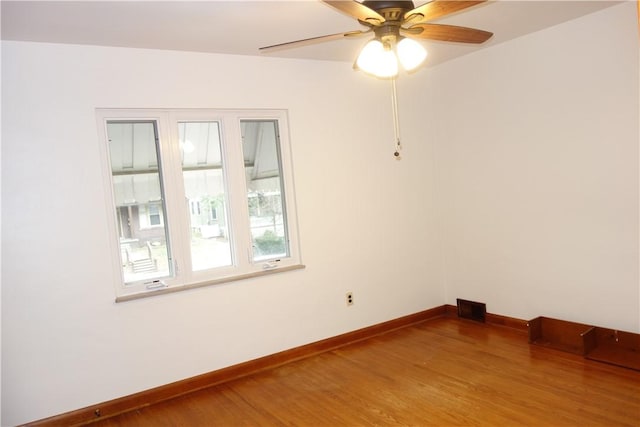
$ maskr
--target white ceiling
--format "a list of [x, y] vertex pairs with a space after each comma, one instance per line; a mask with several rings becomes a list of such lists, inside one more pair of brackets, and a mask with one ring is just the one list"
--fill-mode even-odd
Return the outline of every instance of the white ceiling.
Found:
[[[344, 39], [269, 53], [259, 53], [259, 47], [307, 38], [365, 28], [352, 19], [318, 0], [260, 1], [50, 1], [7, 1], [1, 0], [1, 39], [28, 41], [160, 49], [352, 62], [360, 48], [369, 37]], [[473, 27], [493, 32], [494, 36], [482, 46], [444, 42], [422, 41], [429, 52], [428, 64], [432, 65], [585, 15], [621, 3], [617, 1], [548, 1], [516, 1], [494, 0], [434, 22]], [[416, 7], [426, 2], [415, 1]]]

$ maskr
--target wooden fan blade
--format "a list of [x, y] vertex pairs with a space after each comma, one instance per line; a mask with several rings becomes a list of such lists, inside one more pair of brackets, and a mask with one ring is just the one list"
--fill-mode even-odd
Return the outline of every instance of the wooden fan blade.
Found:
[[305, 39], [289, 42], [268, 46], [264, 47], [260, 47], [259, 50], [263, 52], [270, 52], [285, 49], [305, 46], [317, 43], [340, 39], [346, 37], [354, 37], [363, 35], [371, 32], [373, 30], [361, 31], [357, 30], [343, 33], [339, 33]]
[[424, 22], [433, 20], [476, 5], [484, 2], [488, 0], [460, 1], [446, 1], [434, 0], [405, 13], [404, 17], [404, 21], [419, 22]]
[[322, 0], [323, 2], [336, 9], [352, 17], [375, 26], [378, 26], [385, 22], [385, 18], [375, 11], [355, 0]]
[[[449, 25], [421, 23], [409, 27], [406, 31], [410, 37], [452, 42], [469, 43], [479, 44], [484, 42], [491, 37], [493, 33], [477, 29]], [[421, 31], [416, 31], [421, 29]]]

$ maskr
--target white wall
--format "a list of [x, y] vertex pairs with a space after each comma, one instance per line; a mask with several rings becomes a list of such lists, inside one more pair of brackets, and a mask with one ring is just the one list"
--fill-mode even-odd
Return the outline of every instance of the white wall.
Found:
[[[398, 82], [404, 159], [395, 162], [388, 85], [351, 72], [349, 64], [126, 49], [11, 42], [2, 43], [2, 269], [2, 425], [11, 425], [50, 416], [192, 376], [464, 298], [486, 301], [491, 312], [522, 318], [547, 315], [638, 331], [638, 53], [634, 6], [626, 4], [430, 69]], [[95, 107], [172, 107], [287, 108], [290, 115], [304, 270], [115, 305], [110, 267], [106, 224], [111, 208], [105, 204], [94, 112]], [[355, 306], [346, 307], [343, 294], [354, 291]]]
[[434, 101], [438, 102], [436, 161], [445, 247], [447, 303], [455, 304], [456, 297], [487, 302], [487, 311], [527, 319], [542, 315], [635, 332], [640, 331], [640, 301], [638, 267], [638, 146], [639, 140], [637, 11], [635, 2], [628, 3], [452, 61], [433, 70], [430, 87], [438, 88]]
[[[430, 144], [414, 144], [400, 163], [393, 158], [393, 129], [388, 85], [352, 72], [350, 64], [142, 50], [13, 42], [2, 44], [3, 177], [2, 425], [11, 425], [54, 415], [189, 377], [441, 305], [444, 299], [436, 241], [432, 238], [434, 223]], [[289, 112], [304, 270], [119, 304], [114, 304], [114, 273], [111, 269], [107, 223], [112, 209], [105, 204], [95, 113], [96, 107], [162, 107], [287, 108]], [[353, 291], [356, 304], [346, 307], [345, 292]]]

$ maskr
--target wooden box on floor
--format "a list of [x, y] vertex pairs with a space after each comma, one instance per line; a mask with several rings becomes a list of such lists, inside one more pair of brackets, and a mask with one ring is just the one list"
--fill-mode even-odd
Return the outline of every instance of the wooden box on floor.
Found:
[[587, 358], [593, 360], [599, 361], [640, 371], [640, 335], [633, 333], [620, 331], [598, 327], [593, 327], [588, 330], [582, 335]]
[[584, 356], [586, 352], [584, 341], [582, 335], [593, 326], [589, 325], [545, 317], [538, 317], [529, 321], [529, 342], [532, 344], [548, 347]]

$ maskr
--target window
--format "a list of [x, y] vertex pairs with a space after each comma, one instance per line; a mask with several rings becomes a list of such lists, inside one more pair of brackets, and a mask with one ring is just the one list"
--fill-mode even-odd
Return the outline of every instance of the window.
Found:
[[162, 218], [162, 209], [159, 204], [149, 204], [141, 205], [140, 212], [140, 220], [141, 228], [147, 228], [158, 227], [163, 225]]
[[114, 237], [114, 256], [121, 281], [116, 285], [118, 300], [126, 300], [153, 292], [167, 291], [251, 277], [269, 272], [301, 268], [286, 116], [284, 111], [200, 110], [98, 110], [99, 128], [107, 170], [105, 178], [114, 215], [110, 228]]

